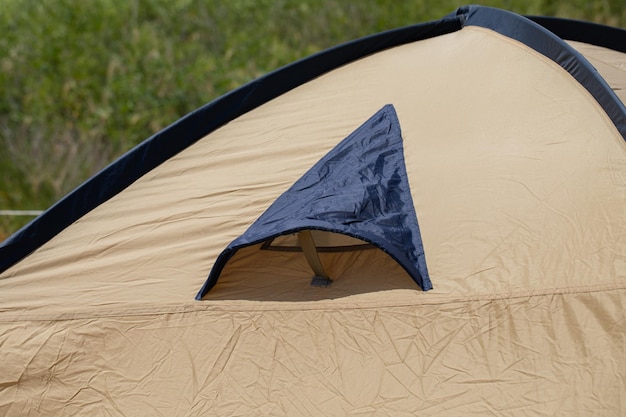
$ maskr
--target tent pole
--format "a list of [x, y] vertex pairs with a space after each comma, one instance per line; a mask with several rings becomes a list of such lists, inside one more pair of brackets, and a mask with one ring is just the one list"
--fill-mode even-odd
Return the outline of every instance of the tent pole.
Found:
[[315, 274], [311, 282], [311, 286], [328, 286], [333, 281], [328, 276], [324, 269], [320, 259], [310, 230], [303, 230], [298, 233], [298, 240], [309, 265]]

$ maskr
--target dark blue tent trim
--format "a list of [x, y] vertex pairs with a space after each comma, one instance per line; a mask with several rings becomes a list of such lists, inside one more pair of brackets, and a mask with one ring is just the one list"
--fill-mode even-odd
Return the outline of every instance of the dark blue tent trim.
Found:
[[200, 299], [214, 286], [227, 262], [240, 249], [303, 230], [320, 230], [347, 235], [367, 242], [385, 252], [397, 262], [422, 289], [429, 290], [432, 286], [427, 270], [421, 235], [408, 181], [404, 159], [404, 150], [400, 124], [393, 105], [386, 105], [331, 150], [275, 201], [241, 236], [236, 239], [220, 254], [205, 283], [195, 298]]
[[[469, 6], [458, 9], [456, 15], [461, 18], [464, 26], [478, 26], [490, 29], [510, 38], [517, 40], [549, 58], [566, 70], [593, 96], [611, 119], [622, 137], [626, 140], [626, 107], [586, 58], [556, 35], [533, 21], [513, 13], [489, 7]], [[611, 33], [619, 33], [619, 29], [617, 32], [609, 31]]]
[[626, 53], [626, 29], [616, 28], [594, 23], [570, 19], [565, 19], [552, 17], [536, 16], [528, 16], [528, 18], [556, 35], [562, 39], [581, 42], [606, 48]]
[[241, 115], [333, 69], [373, 53], [396, 46], [453, 32], [462, 29], [457, 17], [447, 17], [440, 20], [396, 29], [373, 35], [332, 48], [303, 59], [270, 73], [231, 92], [196, 110], [138, 145], [60, 200], [0, 245], [0, 274], [37, 249], [88, 212], [116, 195], [142, 176], [211, 132]]

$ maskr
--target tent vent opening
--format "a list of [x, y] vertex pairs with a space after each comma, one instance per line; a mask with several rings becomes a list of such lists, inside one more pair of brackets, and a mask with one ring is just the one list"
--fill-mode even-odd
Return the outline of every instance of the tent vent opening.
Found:
[[[403, 140], [399, 121], [393, 105], [387, 104], [378, 111], [326, 154], [286, 191], [240, 236], [228, 245], [218, 257], [205, 283], [195, 298], [200, 299], [215, 285], [224, 268], [240, 250], [250, 247], [279, 251], [303, 252], [314, 274], [313, 285], [323, 282], [329, 285], [329, 277], [320, 261], [319, 253], [357, 250], [371, 246], [382, 250], [398, 263], [423, 290], [431, 290], [432, 286], [426, 267], [425, 255], [405, 164]], [[264, 251], [263, 262], [275, 257]]]
[[[350, 252], [353, 251], [377, 249], [372, 244], [347, 235], [317, 230], [308, 230], [312, 236], [317, 252], [322, 253]], [[292, 234], [282, 235], [269, 239], [262, 244], [261, 250], [265, 250], [289, 252], [303, 252], [299, 239], [300, 233], [290, 233]]]
[[285, 252], [299, 252], [303, 253], [310, 267], [314, 274], [310, 284], [313, 287], [327, 287], [334, 281], [329, 276], [320, 260], [319, 253], [330, 253], [351, 252], [372, 249], [377, 249], [369, 243], [347, 235], [319, 230], [311, 230], [305, 229], [297, 232], [279, 236], [269, 239], [261, 245], [261, 250], [267, 250]]

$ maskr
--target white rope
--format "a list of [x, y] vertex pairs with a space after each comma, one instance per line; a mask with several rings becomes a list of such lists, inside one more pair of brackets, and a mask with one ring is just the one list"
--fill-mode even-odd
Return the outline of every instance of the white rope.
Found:
[[0, 216], [37, 216], [43, 212], [44, 211], [38, 210], [0, 210]]

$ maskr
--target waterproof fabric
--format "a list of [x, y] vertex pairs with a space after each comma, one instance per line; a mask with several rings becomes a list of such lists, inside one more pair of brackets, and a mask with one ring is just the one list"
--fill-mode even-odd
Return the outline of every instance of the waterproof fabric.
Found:
[[340, 143], [317, 163], [287, 191], [277, 199], [246, 232], [231, 243], [219, 256], [205, 284], [197, 296], [199, 300], [213, 287], [226, 263], [239, 249], [303, 230], [318, 230], [348, 235], [370, 243], [387, 253], [399, 263], [423, 290], [433, 289], [428, 275], [424, 252], [405, 167], [400, 124], [392, 105], [387, 105]]
[[[461, 15], [426, 25], [430, 29], [455, 26], [455, 30], [376, 49], [368, 40], [357, 44], [370, 52], [294, 83], [289, 72], [283, 73], [289, 91], [281, 90], [281, 71], [272, 75], [276, 92], [262, 79], [227, 99], [195, 113], [131, 152], [72, 195], [6, 245], [0, 255], [5, 270], [0, 275], [0, 416], [200, 416], [204, 415], [269, 416], [624, 416], [626, 397], [626, 142], [611, 114], [568, 68], [524, 42], [528, 36], [513, 37], [486, 26], [460, 24]], [[215, 286], [198, 302], [194, 298], [221, 252], [326, 155], [387, 103], [393, 104], [402, 132], [404, 164], [433, 288], [422, 292], [400, 264], [379, 249], [319, 253], [321, 261], [337, 278], [327, 289], [309, 286], [311, 271], [302, 253], [259, 248], [265, 243], [240, 248], [228, 262]], [[622, 55], [576, 47], [578, 55], [557, 38], [558, 45], [594, 79], [610, 74], [606, 97], [623, 86]], [[494, 26], [515, 24], [524, 17], [492, 12]], [[27, 237], [45, 229], [55, 233], [33, 243]], [[595, 73], [584, 57], [607, 63]], [[315, 57], [297, 68], [317, 72]], [[545, 31], [537, 25], [522, 24], [523, 31]], [[133, 163], [134, 178], [124, 177]], [[22, 250], [30, 254], [15, 261]]]

